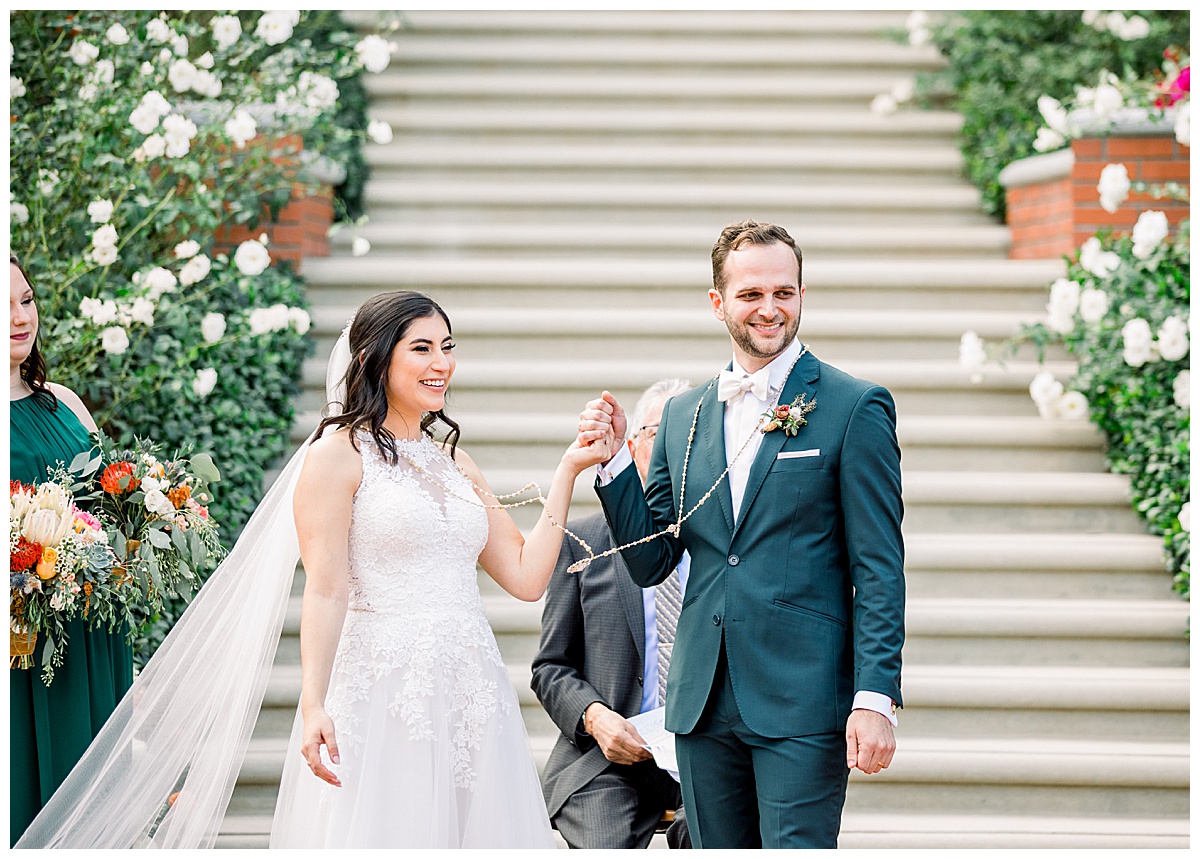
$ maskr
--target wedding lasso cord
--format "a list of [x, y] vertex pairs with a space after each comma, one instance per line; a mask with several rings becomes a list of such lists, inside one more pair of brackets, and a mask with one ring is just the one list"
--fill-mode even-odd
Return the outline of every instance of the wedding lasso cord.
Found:
[[[704, 397], [720, 376], [710, 380], [695, 409], [692, 420], [682, 469], [679, 506], [680, 514], [676, 521], [661, 531], [635, 541], [605, 551], [597, 555], [587, 542], [556, 521], [548, 508], [548, 501], [542, 494], [540, 486], [532, 481], [516, 492], [498, 495], [480, 487], [467, 475], [464, 469], [447, 454], [442, 453], [479, 494], [491, 496], [499, 502], [519, 496], [531, 490], [537, 491], [536, 497], [509, 504], [487, 504], [477, 498], [467, 498], [447, 488], [407, 455], [401, 454], [424, 478], [447, 494], [487, 509], [506, 509], [541, 502], [551, 524], [573, 539], [588, 553], [588, 557], [575, 562], [567, 568], [567, 573], [578, 573], [585, 569], [594, 561], [669, 534], [677, 539], [682, 525], [707, 501], [742, 455], [757, 432], [762, 431], [769, 411], [760, 418], [735, 455], [714, 483], [691, 509], [683, 513], [689, 462], [700, 412]], [[785, 384], [797, 362], [810, 350], [805, 344], [785, 373]]]

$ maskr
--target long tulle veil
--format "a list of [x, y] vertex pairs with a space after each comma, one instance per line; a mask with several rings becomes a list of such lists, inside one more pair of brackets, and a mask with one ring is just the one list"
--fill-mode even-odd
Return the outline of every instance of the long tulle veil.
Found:
[[[299, 552], [292, 510], [294, 490], [311, 438], [297, 450], [258, 507], [230, 553], [205, 584], [72, 771], [16, 844], [17, 848], [205, 848], [213, 846], [238, 776], [263, 698], [281, 632]], [[339, 412], [344, 398], [343, 380], [350, 356], [347, 325], [334, 349], [327, 368], [328, 409]]]

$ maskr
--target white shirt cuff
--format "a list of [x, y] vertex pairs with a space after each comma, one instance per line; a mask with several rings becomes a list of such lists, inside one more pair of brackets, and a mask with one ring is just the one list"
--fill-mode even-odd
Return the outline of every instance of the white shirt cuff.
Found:
[[597, 465], [597, 473], [600, 486], [605, 486], [612, 482], [624, 469], [633, 464], [633, 459], [628, 444], [623, 444], [616, 454], [605, 464]]
[[884, 715], [894, 727], [898, 726], [898, 720], [895, 712], [896, 708], [890, 697], [880, 693], [860, 689], [855, 695], [851, 709], [867, 709]]

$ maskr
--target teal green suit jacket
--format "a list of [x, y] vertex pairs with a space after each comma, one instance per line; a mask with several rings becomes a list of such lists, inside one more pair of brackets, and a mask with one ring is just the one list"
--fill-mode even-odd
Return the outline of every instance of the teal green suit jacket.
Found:
[[[763, 737], [791, 737], [844, 730], [855, 690], [879, 691], [901, 706], [900, 682], [904, 608], [901, 478], [893, 399], [886, 389], [844, 373], [807, 353], [794, 367], [778, 401], [789, 405], [801, 392], [817, 404], [796, 437], [778, 430], [765, 434], [748, 476], [741, 516], [735, 526], [728, 477], [723, 478], [707, 502], [684, 523], [678, 538], [667, 535], [621, 551], [633, 580], [643, 587], [654, 586], [669, 574], [685, 549], [691, 554], [691, 569], [668, 677], [666, 728], [685, 735], [695, 728], [710, 693], [724, 636], [730, 679], [745, 725]], [[700, 406], [694, 442], [688, 462], [684, 511], [690, 510], [725, 470], [724, 408], [712, 383], [670, 399], [664, 407], [644, 491], [633, 467], [596, 489], [618, 545], [633, 542], [677, 522], [685, 454], [695, 409]], [[779, 458], [779, 454], [802, 451], [807, 455]]]

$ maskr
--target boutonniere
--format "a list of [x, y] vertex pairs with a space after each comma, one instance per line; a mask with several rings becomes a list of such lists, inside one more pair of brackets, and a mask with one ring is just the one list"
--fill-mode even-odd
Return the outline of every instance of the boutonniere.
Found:
[[800, 428], [807, 424], [806, 416], [817, 406], [815, 400], [805, 403], [806, 394], [802, 393], [789, 405], [778, 405], [764, 412], [762, 417], [768, 421], [763, 428], [764, 434], [781, 428], [786, 435], [794, 437], [798, 434]]

